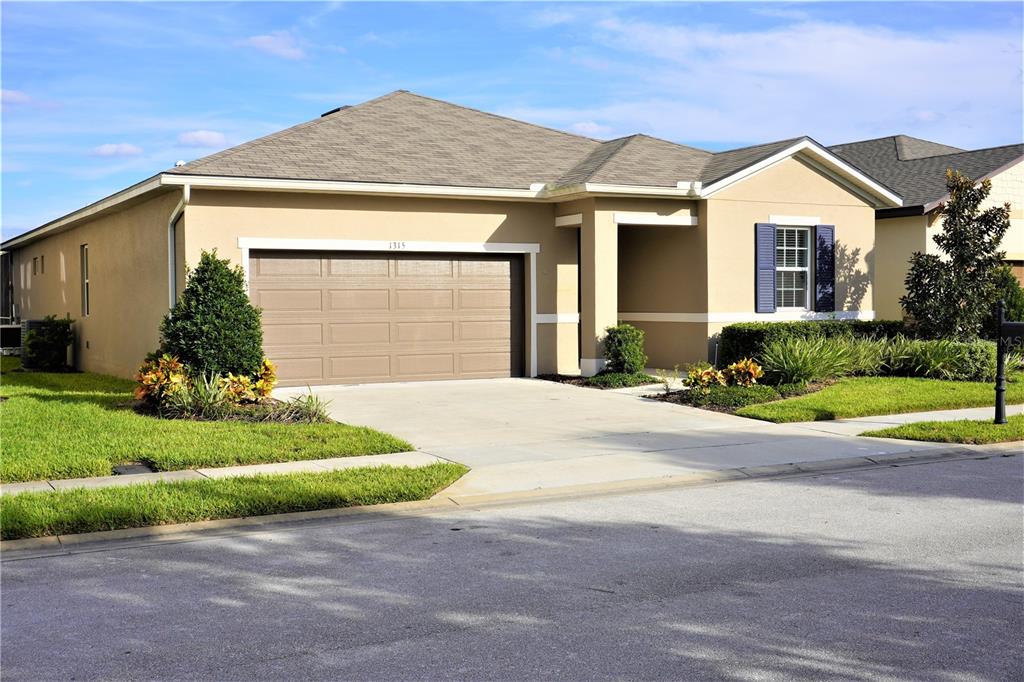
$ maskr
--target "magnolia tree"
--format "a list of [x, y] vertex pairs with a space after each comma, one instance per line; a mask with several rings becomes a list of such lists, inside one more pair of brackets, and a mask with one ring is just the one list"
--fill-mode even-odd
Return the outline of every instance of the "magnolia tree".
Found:
[[990, 194], [991, 182], [987, 180], [977, 183], [956, 171], [947, 170], [946, 181], [949, 197], [942, 209], [943, 229], [932, 238], [942, 255], [915, 252], [910, 259], [910, 266], [905, 280], [906, 294], [900, 300], [903, 310], [923, 335], [934, 338], [970, 339], [978, 337], [996, 299], [996, 276], [1005, 254], [998, 249], [1009, 226], [1009, 204], [981, 210], [980, 206]]

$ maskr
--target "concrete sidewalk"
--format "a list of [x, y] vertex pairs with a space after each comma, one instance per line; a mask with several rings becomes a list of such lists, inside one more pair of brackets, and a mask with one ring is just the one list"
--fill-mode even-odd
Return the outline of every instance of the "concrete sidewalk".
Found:
[[[922, 412], [916, 412], [891, 415], [871, 416], [825, 421], [795, 423], [790, 426], [821, 432], [846, 436], [855, 436], [867, 431], [876, 430], [912, 423], [932, 421], [986, 420], [991, 421], [994, 417], [994, 407], [986, 407]], [[1024, 414], [1024, 405], [1008, 405], [1006, 409], [1007, 416]]]
[[422, 467], [446, 460], [421, 452], [398, 453], [335, 458], [225, 467], [208, 468], [124, 475], [11, 483], [0, 485], [0, 496], [25, 492], [44, 492], [82, 488], [100, 488], [147, 483], [226, 478], [249, 476], [306, 472], [322, 472], [365, 467], [393, 466], [400, 467]]

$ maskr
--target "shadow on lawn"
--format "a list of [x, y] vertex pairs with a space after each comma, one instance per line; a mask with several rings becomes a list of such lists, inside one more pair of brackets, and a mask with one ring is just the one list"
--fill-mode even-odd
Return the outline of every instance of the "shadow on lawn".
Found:
[[[666, 505], [656, 519], [646, 520], [642, 512], [619, 512], [628, 521], [606, 522], [521, 509], [485, 514], [462, 512], [365, 524], [312, 524], [274, 532], [6, 565], [3, 665], [8, 679], [38, 675], [40, 659], [51, 677], [127, 677], [463, 679], [503, 678], [842, 679], [1021, 679], [1018, 633], [1021, 626], [1019, 564], [949, 560], [943, 570], [920, 568], [897, 557], [887, 537], [866, 539], [853, 524], [825, 539], [800, 526], [783, 536], [750, 521], [741, 532], [711, 519], [696, 525], [693, 506], [683, 514]], [[589, 516], [600, 516], [602, 503], [594, 500]]]

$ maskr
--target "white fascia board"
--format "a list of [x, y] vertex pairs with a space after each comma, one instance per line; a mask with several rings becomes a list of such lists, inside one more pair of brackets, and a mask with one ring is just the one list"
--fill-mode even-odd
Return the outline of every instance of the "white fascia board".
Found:
[[654, 213], [614, 212], [613, 219], [616, 224], [623, 225], [650, 226], [694, 226], [698, 225], [698, 217], [691, 215], [671, 215], [667, 216]]
[[797, 154], [802, 154], [816, 161], [831, 174], [853, 182], [872, 196], [877, 208], [902, 206], [903, 202], [901, 197], [849, 164], [839, 157], [811, 140], [802, 140], [782, 150], [777, 153], [703, 188], [701, 192], [702, 198], [706, 198], [783, 160]]
[[158, 175], [150, 178], [80, 209], [9, 240], [2, 244], [5, 249], [13, 248], [25, 243], [36, 240], [77, 222], [113, 208], [120, 204], [159, 188], [161, 184]]
[[268, 238], [254, 237], [239, 237], [237, 241], [240, 250], [287, 250], [322, 251], [428, 252], [481, 253], [540, 253], [540, 243], [514, 243], [419, 241], [352, 240], [340, 239]]
[[164, 174], [160, 178], [163, 185], [188, 185], [196, 189], [248, 190], [321, 193], [372, 194], [395, 196], [456, 197], [505, 200], [514, 199], [524, 200], [541, 198], [543, 191], [536, 189], [522, 189], [404, 184], [315, 180], [305, 180]]

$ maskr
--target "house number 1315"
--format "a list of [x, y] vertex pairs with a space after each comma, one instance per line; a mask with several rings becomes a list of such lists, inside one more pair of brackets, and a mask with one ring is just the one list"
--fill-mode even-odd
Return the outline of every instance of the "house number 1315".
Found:
[[392, 241], [388, 243], [391, 250], [401, 250], [406, 248], [406, 242], [402, 241]]

